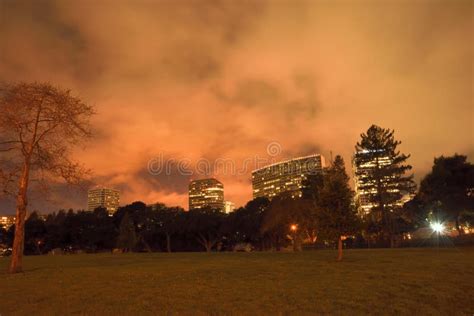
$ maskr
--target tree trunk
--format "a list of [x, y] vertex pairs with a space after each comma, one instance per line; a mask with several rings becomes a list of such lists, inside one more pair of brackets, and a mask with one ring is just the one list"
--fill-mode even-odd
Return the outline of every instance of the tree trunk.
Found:
[[398, 248], [399, 246], [398, 240], [398, 236], [396, 235], [392, 235], [391, 238], [391, 242], [390, 247], [393, 248]]
[[148, 243], [143, 239], [143, 242], [145, 246], [147, 252], [149, 253], [153, 252], [153, 251]]
[[24, 164], [21, 177], [19, 183], [19, 189], [16, 201], [16, 208], [15, 231], [11, 260], [9, 269], [9, 273], [17, 273], [22, 272], [22, 261], [24, 246], [24, 235], [25, 221], [27, 209], [27, 193], [29, 178], [29, 161], [27, 160]]
[[343, 246], [342, 237], [340, 236], [338, 240], [338, 254], [337, 261], [341, 261], [343, 256]]
[[457, 228], [458, 234], [459, 236], [463, 235], [464, 231], [461, 229], [459, 221], [459, 216], [457, 216], [455, 220], [456, 230]]
[[294, 234], [293, 237], [293, 251], [296, 252], [302, 251], [302, 242], [300, 237], [296, 234]]
[[395, 248], [396, 246], [396, 237], [395, 233], [396, 229], [395, 228], [395, 224], [394, 215], [391, 213], [389, 213], [388, 216], [389, 229], [390, 241], [390, 248]]
[[42, 255], [42, 252], [38, 243], [38, 242], [35, 241], [35, 244], [37, 252], [38, 255]]
[[378, 208], [380, 212], [382, 227], [383, 244], [386, 244], [388, 238], [391, 249], [392, 247], [392, 234], [391, 220], [389, 212], [385, 207], [383, 194], [382, 189], [382, 176], [378, 173], [381, 167], [379, 163], [379, 159], [377, 156], [376, 161], [376, 172], [377, 198]]
[[170, 235], [168, 234], [166, 234], [166, 240], [167, 252], [170, 253], [171, 253], [171, 248], [170, 239]]
[[297, 247], [295, 233], [293, 233], [292, 236], [293, 252], [296, 252], [297, 251]]
[[213, 246], [216, 242], [216, 239], [211, 238], [211, 237], [209, 234], [207, 239], [202, 234], [198, 234], [197, 239], [197, 240], [206, 250], [206, 252], [211, 252]]
[[27, 209], [27, 195], [29, 179], [31, 156], [35, 145], [39, 121], [40, 116], [42, 109], [42, 100], [38, 109], [34, 126], [33, 135], [27, 152], [25, 154], [25, 144], [22, 140], [24, 158], [24, 162], [20, 179], [16, 204], [16, 209], [15, 232], [11, 260], [9, 269], [9, 273], [17, 273], [22, 272], [22, 260], [24, 248], [24, 237], [25, 221]]

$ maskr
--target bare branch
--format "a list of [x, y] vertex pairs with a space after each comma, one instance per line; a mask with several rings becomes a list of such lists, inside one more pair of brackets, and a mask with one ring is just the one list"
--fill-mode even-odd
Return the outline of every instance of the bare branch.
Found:
[[40, 143], [45, 136], [49, 133], [53, 131], [54, 131], [54, 129], [58, 127], [60, 123], [58, 122], [51, 127], [47, 129], [41, 133], [40, 134], [37, 138], [38, 139], [34, 142], [33, 146], [35, 146]]

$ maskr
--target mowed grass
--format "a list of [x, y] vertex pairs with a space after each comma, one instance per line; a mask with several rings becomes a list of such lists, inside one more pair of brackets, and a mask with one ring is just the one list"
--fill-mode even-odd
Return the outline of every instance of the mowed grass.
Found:
[[5, 273], [9, 258], [0, 258], [0, 312], [1, 316], [19, 314], [27, 315], [102, 314], [228, 314], [273, 314], [277, 313], [302, 314], [406, 314], [419, 315], [448, 314], [452, 315], [463, 314], [472, 315], [474, 311], [474, 249], [470, 248], [454, 249], [394, 249], [354, 250], [346, 251], [344, 261], [339, 263], [335, 261], [336, 251], [325, 250], [296, 253], [207, 253], [102, 254], [54, 256], [33, 256], [24, 258], [25, 273], [10, 275]]

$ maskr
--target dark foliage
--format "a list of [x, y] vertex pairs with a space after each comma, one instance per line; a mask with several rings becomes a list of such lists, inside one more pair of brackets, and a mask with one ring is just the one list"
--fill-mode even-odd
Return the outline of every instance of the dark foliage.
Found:
[[466, 156], [454, 154], [456, 155], [449, 157], [442, 156], [434, 159], [434, 164], [430, 173], [421, 181], [419, 195], [419, 199], [425, 208], [434, 219], [445, 221], [454, 221], [460, 234], [463, 234], [459, 224], [473, 224], [474, 202], [474, 165], [468, 162]]

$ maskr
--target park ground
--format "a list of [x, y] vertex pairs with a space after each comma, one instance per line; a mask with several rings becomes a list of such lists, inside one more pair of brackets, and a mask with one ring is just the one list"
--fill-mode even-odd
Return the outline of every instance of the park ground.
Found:
[[318, 250], [295, 253], [212, 253], [94, 254], [54, 256], [35, 256], [25, 257], [24, 263], [25, 273], [13, 275], [6, 274], [9, 258], [0, 258], [0, 312], [2, 316], [12, 315], [119, 314], [193, 314], [341, 314], [474, 315], [474, 248], [436, 249], [379, 249], [346, 251], [343, 262], [335, 262], [336, 252], [328, 250]]

